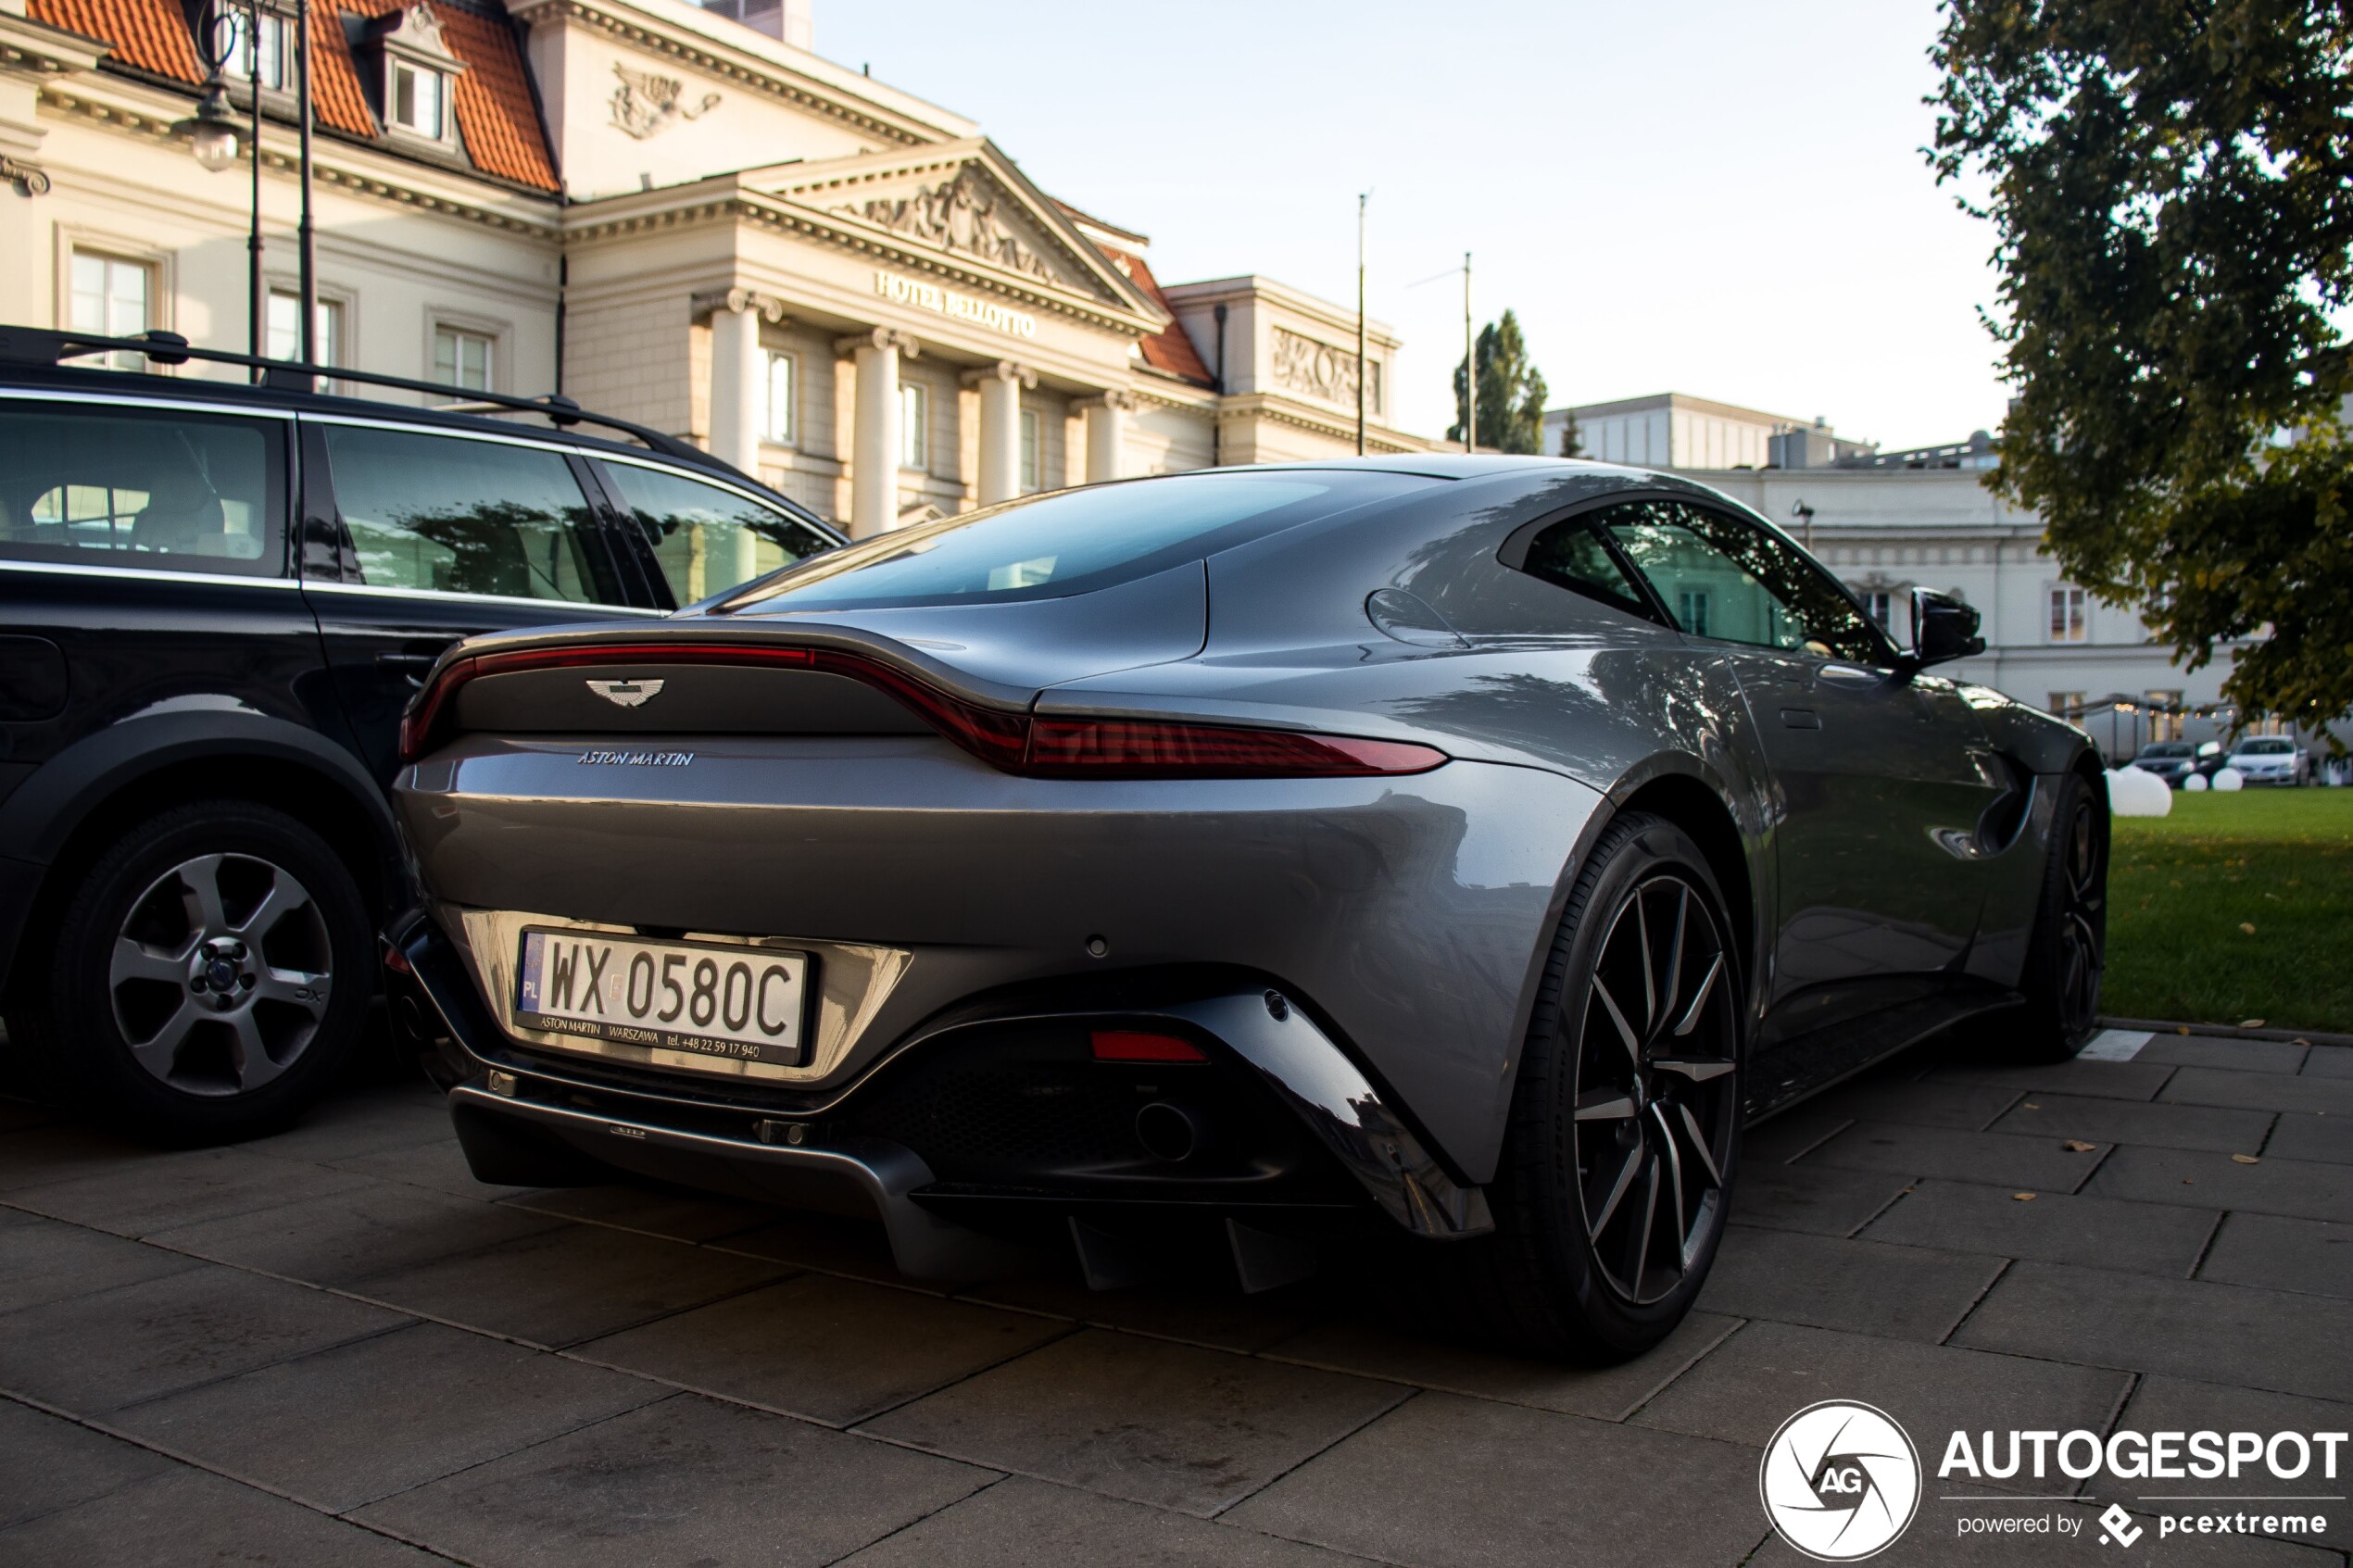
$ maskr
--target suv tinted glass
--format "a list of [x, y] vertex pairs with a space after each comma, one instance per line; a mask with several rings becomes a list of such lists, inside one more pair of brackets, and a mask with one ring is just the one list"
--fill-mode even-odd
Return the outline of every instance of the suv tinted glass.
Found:
[[332, 423], [324, 427], [336, 501], [367, 585], [578, 603], [623, 603], [593, 533], [592, 513], [564, 456], [543, 447]]
[[1094, 591], [1290, 527], [1441, 483], [1418, 476], [1342, 471], [1189, 474], [1051, 493], [912, 527], [844, 547], [757, 589], [749, 608], [792, 610], [1043, 598]]
[[619, 460], [607, 460], [602, 466], [612, 485], [647, 531], [675, 602], [683, 607], [770, 572], [829, 547], [831, 542], [799, 521], [716, 485]]
[[1755, 525], [1704, 507], [1668, 500], [1645, 500], [1610, 508], [1592, 516], [1650, 583], [1677, 626], [1689, 634], [1875, 663], [1885, 663], [1893, 650], [1859, 608], [1793, 548]]
[[0, 556], [23, 560], [275, 577], [283, 574], [283, 433], [276, 422], [94, 406], [0, 404]]

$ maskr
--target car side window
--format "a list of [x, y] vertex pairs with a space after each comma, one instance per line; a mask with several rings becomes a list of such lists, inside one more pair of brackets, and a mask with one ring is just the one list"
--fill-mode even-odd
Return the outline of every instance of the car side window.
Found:
[[0, 405], [0, 558], [30, 561], [266, 577], [284, 574], [283, 434], [280, 422], [105, 406]]
[[1598, 521], [1650, 584], [1679, 628], [1689, 634], [1876, 664], [1887, 661], [1892, 650], [1860, 609], [1795, 551], [1752, 524], [1707, 508], [1661, 499], [1629, 503], [1598, 515]]
[[1569, 519], [1547, 527], [1529, 543], [1522, 566], [1530, 574], [1626, 612], [1650, 620], [1653, 610], [1593, 528], [1590, 515]]
[[355, 425], [329, 424], [324, 431], [337, 506], [367, 585], [587, 604], [625, 602], [593, 537], [593, 513], [563, 454], [535, 446]]
[[685, 607], [831, 547], [832, 542], [799, 521], [721, 487], [667, 471], [609, 459], [602, 466], [611, 483], [645, 530], [675, 601]]

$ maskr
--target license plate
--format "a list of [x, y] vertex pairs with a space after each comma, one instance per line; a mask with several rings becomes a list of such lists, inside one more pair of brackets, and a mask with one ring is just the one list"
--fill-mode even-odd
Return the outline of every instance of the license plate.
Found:
[[522, 933], [515, 1021], [523, 1027], [661, 1050], [785, 1066], [800, 1065], [811, 958], [805, 953], [717, 944], [641, 939], [585, 931], [527, 930]]

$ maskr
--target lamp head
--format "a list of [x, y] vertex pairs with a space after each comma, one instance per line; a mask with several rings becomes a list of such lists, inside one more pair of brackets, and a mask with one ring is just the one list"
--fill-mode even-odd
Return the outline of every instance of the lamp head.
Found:
[[208, 84], [194, 117], [176, 123], [172, 130], [188, 133], [192, 151], [199, 164], [208, 170], [216, 172], [233, 165], [239, 155], [239, 128], [226, 102], [225, 93], [217, 78]]

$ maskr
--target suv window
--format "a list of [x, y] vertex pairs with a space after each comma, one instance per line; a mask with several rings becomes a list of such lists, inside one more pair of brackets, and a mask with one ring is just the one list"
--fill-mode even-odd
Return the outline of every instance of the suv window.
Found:
[[1672, 500], [1644, 500], [1611, 508], [1592, 516], [1651, 585], [1677, 626], [1689, 634], [1880, 664], [1888, 661], [1892, 649], [1858, 607], [1793, 548], [1748, 522], [1705, 508]]
[[689, 605], [826, 549], [833, 543], [798, 521], [716, 485], [620, 460], [607, 460], [602, 467], [614, 488], [648, 533], [657, 559], [677, 605]]
[[22, 560], [274, 577], [283, 573], [283, 433], [276, 422], [93, 406], [0, 405], [0, 557]]
[[337, 507], [357, 555], [363, 583], [376, 586], [579, 603], [624, 602], [593, 539], [592, 514], [567, 459], [557, 451], [507, 443], [344, 424], [323, 426]]

